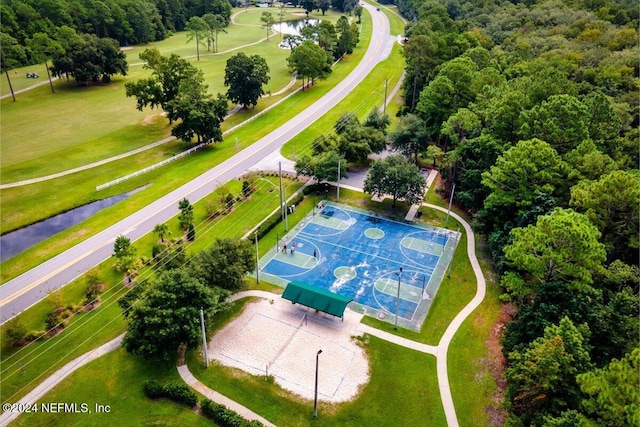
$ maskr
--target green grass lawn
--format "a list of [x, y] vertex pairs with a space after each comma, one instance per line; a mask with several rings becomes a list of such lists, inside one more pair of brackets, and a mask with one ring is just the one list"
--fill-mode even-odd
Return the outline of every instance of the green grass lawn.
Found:
[[[327, 80], [317, 82], [313, 89], [293, 96], [275, 110], [271, 111], [228, 136], [224, 142], [174, 163], [169, 167], [149, 173], [99, 193], [95, 192], [95, 186], [132, 172], [171, 154], [160, 150], [147, 152], [86, 171], [38, 184], [3, 190], [0, 196], [3, 206], [0, 223], [3, 233], [91, 201], [134, 189], [153, 182], [153, 186], [127, 200], [126, 205], [99, 213], [78, 227], [55, 236], [54, 241], [43, 243], [3, 263], [2, 282], [45, 260], [44, 256], [51, 256], [124, 217], [127, 213], [139, 208], [236, 153], [236, 138], [238, 142], [238, 149], [242, 149], [282, 124], [326, 93], [355, 67], [364, 54], [371, 32], [371, 27], [366, 20], [361, 37], [361, 45], [334, 70]], [[239, 114], [240, 118], [254, 115], [253, 109]], [[126, 141], [121, 141], [122, 146], [126, 146]], [[64, 188], [64, 194], [59, 193]]]
[[[404, 349], [374, 338], [364, 340], [363, 345], [370, 359], [371, 380], [353, 402], [336, 405], [320, 404], [320, 425], [360, 425], [364, 421], [376, 425], [396, 425], [397, 419], [410, 420], [412, 425], [421, 425], [422, 419], [430, 425], [445, 425], [437, 387], [434, 357]], [[485, 420], [484, 408], [489, 404], [495, 383], [488, 374], [484, 341], [477, 338], [487, 335], [496, 313], [498, 291], [493, 290], [483, 304], [465, 324], [451, 346], [449, 357], [452, 388], [461, 425], [479, 425], [478, 420]], [[311, 403], [292, 396], [275, 385], [237, 370], [215, 365], [204, 371], [195, 350], [190, 359], [190, 367], [202, 381], [280, 425], [305, 425], [309, 423]], [[72, 329], [73, 324], [58, 337], [40, 343], [30, 350], [38, 360], [33, 364], [25, 364], [25, 373], [20, 375], [16, 357], [6, 358], [7, 348], [3, 346], [2, 399], [10, 393], [18, 397], [37, 382], [29, 379], [26, 386], [13, 383], [16, 377], [31, 376], [32, 369], [47, 372], [63, 363], [57, 363], [59, 354], [47, 347], [72, 348], [63, 339]], [[257, 220], [278, 203], [268, 190], [276, 183], [272, 178], [267, 178], [272, 183], [264, 182], [259, 192], [206, 233], [197, 232], [196, 246], [208, 245], [213, 236], [232, 236], [244, 233], [248, 226], [243, 224], [244, 219]], [[446, 317], [454, 315], [460, 304], [459, 292], [448, 292], [453, 286], [444, 284], [430, 313], [421, 334], [400, 330], [399, 334], [409, 338], [429, 342], [437, 339], [435, 331], [446, 326]], [[145, 404], [145, 398], [140, 394], [134, 397], [135, 386], [132, 382], [115, 376], [111, 381], [112, 389], [106, 394], [97, 386], [92, 389], [96, 394], [81, 394], [81, 388], [68, 380], [46, 398], [54, 400], [63, 398], [72, 401], [80, 396], [118, 396], [124, 394], [137, 401], [131, 405]], [[94, 312], [81, 315], [80, 319], [94, 315], [97, 325], [113, 321], [110, 334], [90, 339], [87, 348], [94, 347], [121, 332], [115, 325], [124, 325], [116, 308], [107, 310], [105, 305]], [[372, 203], [362, 193], [341, 189], [341, 201], [394, 216], [403, 216], [407, 206], [402, 206], [393, 211], [389, 204]], [[103, 358], [90, 365], [99, 370], [100, 363], [118, 366], [138, 366], [139, 372], [131, 372], [129, 376], [142, 382], [148, 367], [120, 350], [118, 360]], [[335, 191], [324, 194], [310, 194], [289, 219], [291, 228], [322, 198], [335, 199]], [[276, 234], [283, 236], [285, 226], [281, 223], [260, 241], [261, 254], [273, 248]], [[153, 403], [152, 411], [174, 414], [178, 406], [168, 403]], [[234, 316], [233, 312], [217, 316], [210, 328], [211, 334]], [[83, 285], [79, 283], [64, 288], [71, 295], [60, 300], [79, 299]], [[148, 236], [136, 243], [142, 255], [147, 254], [155, 238]], [[78, 328], [76, 341], [92, 337], [94, 326]], [[438, 213], [424, 213], [425, 222], [435, 224], [444, 220]], [[366, 322], [393, 333], [392, 325], [366, 318]], [[251, 279], [252, 287], [270, 290], [282, 290], [262, 282], [259, 287]], [[203, 219], [203, 203], [196, 205], [196, 222]], [[169, 223], [174, 237], [180, 234], [176, 220]], [[239, 182], [231, 182], [226, 187], [234, 193], [239, 187]], [[287, 191], [288, 196], [297, 188], [295, 182], [290, 182]], [[47, 309], [53, 307], [52, 297], [41, 304]], [[80, 378], [93, 375], [84, 367]], [[73, 358], [82, 352], [77, 343]], [[36, 328], [38, 322], [30, 321], [29, 328]], [[73, 418], [68, 421], [73, 424], [82, 422]], [[456, 258], [460, 258], [464, 251], [457, 251]], [[40, 422], [38, 417], [24, 419]], [[211, 226], [202, 222], [200, 229]], [[166, 372], [161, 370], [156, 373], [162, 377]], [[40, 309], [40, 317], [48, 310]], [[252, 203], [261, 209], [251, 209]], [[406, 396], [418, 396], [410, 400]]]
[[[396, 44], [393, 48], [390, 57], [376, 66], [373, 70], [354, 90], [349, 97], [345, 98], [335, 107], [319, 118], [315, 125], [308, 128], [286, 143], [282, 149], [282, 154], [292, 160], [305, 153], [310, 154], [310, 150], [313, 140], [322, 135], [327, 135], [333, 133], [333, 126], [338, 119], [345, 111], [352, 112], [363, 122], [373, 108], [379, 108], [384, 104], [385, 94], [385, 81], [387, 79], [388, 95], [396, 84], [402, 75], [402, 70], [398, 67], [398, 63], [403, 63], [403, 59], [400, 46]], [[396, 119], [394, 114], [389, 114], [389, 118], [393, 123]]]
[[[11, 348], [4, 334], [7, 324], [3, 325], [0, 373], [0, 392], [4, 401], [9, 397], [19, 398], [45, 377], [70, 360], [122, 333], [125, 329], [125, 324], [116, 300], [128, 291], [121, 284], [122, 276], [112, 270], [113, 259], [108, 259], [98, 267], [99, 275], [107, 287], [102, 297], [102, 305], [87, 314], [79, 310], [63, 333], [56, 337], [35, 342], [20, 349]], [[185, 246], [187, 253], [194, 253], [211, 244], [215, 238], [230, 238], [239, 239], [278, 206], [279, 199], [273, 189], [277, 182], [276, 177], [267, 177], [258, 181], [257, 190], [250, 198], [237, 204], [231, 213], [213, 220], [206, 219], [205, 209], [206, 199], [194, 205], [196, 232], [196, 241]], [[77, 305], [82, 299], [86, 285], [85, 277], [81, 277], [17, 316], [27, 330], [43, 330], [46, 315], [58, 306]], [[151, 233], [134, 243], [138, 256], [150, 258], [157, 236]], [[283, 186], [288, 195], [293, 194], [303, 183], [293, 180], [283, 180]], [[182, 236], [177, 219], [173, 218], [168, 224], [171, 231], [171, 238], [178, 238]], [[235, 181], [224, 187], [234, 194], [240, 193], [241, 182]], [[153, 271], [144, 268], [138, 280], [152, 277]]]
[[[319, 402], [318, 409], [319, 416], [317, 420], [312, 420], [313, 402], [301, 399], [272, 382], [265, 381], [264, 377], [250, 375], [240, 370], [213, 363], [206, 369], [197, 350], [189, 353], [188, 362], [191, 372], [204, 383], [225, 395], [241, 403], [278, 425], [289, 426], [305, 426], [310, 424], [322, 426], [350, 426], [357, 427], [365, 425], [388, 426], [406, 425], [426, 425], [439, 426], [445, 424], [444, 413], [441, 407], [435, 372], [435, 358], [391, 344], [375, 337], [365, 336], [359, 341], [369, 358], [370, 379], [355, 399], [346, 403], [332, 404]], [[234, 303], [231, 312], [219, 317], [210, 328], [211, 335], [233, 318], [246, 303], [246, 299]]]
[[[93, 170], [37, 185], [2, 191], [2, 231], [93, 199], [119, 193], [149, 183], [153, 185], [130, 199], [2, 264], [3, 282], [111, 224], [235, 153], [235, 137], [242, 149], [323, 95], [352, 70], [365, 53], [371, 29], [370, 20], [364, 19], [360, 46], [336, 68], [327, 81], [319, 81], [312, 90], [294, 96], [276, 111], [270, 112], [232, 134], [222, 143], [172, 164], [171, 168], [155, 171], [99, 194], [94, 191], [96, 185], [138, 169], [181, 150], [183, 145], [176, 143]], [[320, 405], [321, 418], [313, 424], [342, 425], [396, 425], [399, 419], [411, 421], [409, 425], [445, 425], [438, 392], [434, 358], [372, 338], [362, 344], [370, 358], [371, 381], [353, 402], [337, 405]], [[4, 401], [22, 396], [42, 378], [72, 358], [123, 332], [124, 322], [114, 301], [124, 291], [108, 260], [100, 266], [101, 275], [109, 285], [102, 306], [92, 312], [78, 315], [63, 334], [19, 350], [9, 348], [3, 334], [0, 390]], [[116, 423], [172, 425], [168, 417], [177, 417], [177, 424], [196, 424], [205, 419], [170, 402], [147, 401], [135, 384], [149, 378], [177, 378], [172, 366], [159, 367], [143, 363], [119, 350], [87, 366], [46, 397], [73, 401], [86, 396], [106, 396], [124, 401], [117, 405], [119, 415], [140, 412], [125, 418], [114, 418]], [[499, 311], [497, 285], [488, 279], [489, 289], [485, 301], [464, 324], [449, 350], [450, 379], [460, 425], [480, 425], [486, 418], [484, 410], [490, 403], [495, 384], [488, 372], [484, 342]], [[279, 425], [309, 425], [312, 405], [285, 393], [274, 385], [254, 380], [240, 371], [219, 367], [201, 374], [208, 384], [215, 386]], [[168, 133], [168, 126], [151, 111], [138, 113], [134, 108], [127, 108], [127, 117], [136, 123], [124, 126], [132, 132], [116, 129], [113, 137], [99, 136], [108, 129], [103, 116], [94, 119], [96, 133], [85, 153], [54, 144], [40, 144], [39, 149], [53, 151], [52, 159], [72, 157], [71, 163], [83, 164], [83, 158], [98, 158], [109, 155], [110, 150], [125, 151], [133, 144], [143, 145]], [[401, 330], [398, 334], [418, 341], [435, 344], [450, 321], [475, 293], [475, 283], [465, 251], [467, 241], [461, 240], [455, 255], [451, 278], [445, 280], [420, 333]], [[263, 183], [259, 193], [233, 211], [227, 218], [213, 221], [204, 220], [203, 203], [196, 205], [197, 237], [191, 251], [210, 243], [212, 236], [241, 236], [278, 203], [268, 189], [273, 184]], [[47, 312], [57, 305], [79, 302], [86, 286], [82, 278], [20, 315], [28, 329], [41, 329]], [[365, 117], [371, 106], [381, 104], [380, 88], [390, 65], [381, 63], [363, 84], [369, 89], [368, 96], [356, 92], [334, 111], [356, 111]], [[340, 201], [402, 218], [409, 207], [401, 205], [393, 212], [389, 203], [369, 204], [367, 195], [342, 189]], [[333, 126], [328, 115], [286, 147], [289, 155], [304, 150], [312, 137]], [[48, 94], [48, 85], [21, 95], [20, 102], [37, 107]], [[289, 219], [291, 227], [321, 198], [328, 197], [322, 194], [309, 196]], [[280, 224], [260, 241], [260, 253], [266, 252], [284, 232], [284, 224]], [[25, 168], [24, 177], [41, 176], [39, 165], [16, 155], [11, 161]], [[155, 237], [148, 235], [135, 243], [140, 255], [149, 256]], [[423, 209], [423, 220], [434, 225], [444, 224], [444, 214]], [[104, 424], [105, 419], [70, 418], [63, 422], [76, 425]], [[170, 38], [166, 52], [190, 49], [178, 38]], [[250, 287], [277, 291], [282, 289], [249, 278]], [[365, 317], [365, 322], [392, 333], [392, 325]], [[199, 64], [214, 73], [213, 56], [204, 55]], [[52, 424], [51, 418], [25, 418], [29, 425]], [[234, 120], [250, 117], [263, 108], [262, 101], [256, 109], [241, 112]], [[276, 39], [255, 48], [257, 53], [274, 47]], [[442, 205], [447, 203], [430, 191], [428, 201]], [[174, 237], [179, 236], [177, 222], [174, 218], [169, 224]], [[241, 183], [235, 181], [226, 185], [236, 194]], [[116, 92], [119, 88], [89, 88], [97, 92]], [[57, 108], [55, 103], [39, 111], [44, 115]], [[300, 184], [291, 182], [286, 193], [290, 195]], [[64, 133], [64, 123], [54, 123], [52, 128]], [[90, 135], [94, 130], [90, 123], [80, 123]], [[148, 419], [139, 408], [143, 405], [150, 407]], [[137, 134], [141, 121], [149, 117], [148, 124]], [[196, 356], [191, 357], [192, 370], [198, 371]], [[37, 158], [38, 148], [27, 146], [32, 156]], [[10, 100], [2, 100], [3, 115]], [[390, 62], [399, 60], [395, 48]], [[491, 268], [486, 259], [481, 259], [484, 268]], [[254, 390], [264, 391], [265, 401], [258, 401], [262, 395]], [[131, 72], [144, 74], [138, 65]], [[449, 228], [456, 229], [457, 224], [450, 219]], [[5, 117], [1, 131], [4, 145]], [[262, 207], [258, 210], [251, 208], [251, 202]], [[125, 81], [114, 79], [117, 87]], [[109, 94], [101, 94], [108, 104]], [[220, 51], [226, 36], [220, 38]], [[110, 403], [96, 398], [96, 403]]]
[[153, 425], [172, 426], [212, 426], [212, 422], [192, 409], [168, 400], [151, 400], [144, 395], [142, 387], [145, 381], [153, 379], [163, 383], [182, 383], [173, 363], [149, 363], [128, 354], [121, 348], [88, 364], [74, 373], [38, 402], [44, 403], [53, 402], [78, 403], [87, 403], [93, 412], [96, 404], [109, 405], [110, 413], [37, 413], [23, 414], [11, 425], [20, 426], [47, 426], [56, 425], [79, 426], [149, 426]]

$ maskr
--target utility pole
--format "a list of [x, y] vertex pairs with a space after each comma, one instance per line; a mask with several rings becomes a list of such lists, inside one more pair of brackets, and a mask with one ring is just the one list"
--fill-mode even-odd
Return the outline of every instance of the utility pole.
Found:
[[284, 219], [283, 200], [283, 192], [282, 179], [281, 162], [279, 162], [279, 185], [280, 201], [281, 219], [285, 220]]
[[341, 200], [340, 199], [340, 183], [341, 175], [340, 170], [341, 162], [339, 159], [338, 163], [337, 186], [337, 201]]
[[451, 209], [452, 203], [453, 198], [455, 190], [455, 182], [452, 187], [448, 209], [447, 213], [444, 227], [446, 228], [447, 227]]
[[205, 328], [204, 319], [204, 315], [202, 307], [201, 306], [200, 313], [200, 320], [202, 332], [203, 340], [203, 350], [205, 361], [205, 365], [207, 369], [209, 365], [207, 351], [207, 344]]
[[399, 311], [400, 291], [402, 269], [402, 267], [401, 266], [398, 273], [396, 273], [398, 276], [397, 301], [396, 299], [396, 313], [395, 318], [394, 329], [397, 330], [398, 319]]
[[317, 418], [317, 406], [318, 386], [318, 374], [319, 360], [319, 356], [322, 352], [321, 348], [317, 353], [316, 356], [316, 361], [315, 382], [315, 387], [314, 408], [314, 413], [313, 415], [314, 419]]
[[387, 99], [387, 93], [388, 79], [389, 78], [385, 79], [385, 89], [384, 98], [383, 113], [387, 114], [386, 113]]
[[256, 257], [256, 275], [258, 285], [260, 283], [259, 268], [259, 254], [258, 241], [257, 230], [255, 233], [255, 237]]
[[284, 220], [285, 224], [285, 232], [289, 231], [288, 230], [288, 220], [287, 213], [286, 196], [284, 193], [282, 181], [282, 177], [281, 162], [279, 162], [279, 176], [280, 194], [281, 212], [281, 216]]

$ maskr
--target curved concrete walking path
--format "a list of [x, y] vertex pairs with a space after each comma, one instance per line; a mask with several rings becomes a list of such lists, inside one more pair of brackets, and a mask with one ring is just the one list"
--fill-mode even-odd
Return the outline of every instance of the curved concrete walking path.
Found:
[[[452, 211], [450, 215], [462, 224], [467, 235], [467, 253], [477, 280], [477, 290], [474, 297], [458, 314], [446, 329], [437, 346], [428, 345], [403, 338], [381, 330], [362, 324], [358, 325], [358, 331], [364, 332], [395, 344], [435, 356], [437, 361], [437, 375], [440, 395], [448, 427], [459, 427], [450, 387], [447, 366], [447, 358], [449, 345], [463, 322], [482, 302], [486, 293], [486, 282], [475, 253], [475, 237], [471, 226], [461, 217]], [[101, 346], [82, 355], [63, 366], [16, 403], [24, 405], [32, 405], [53, 388], [72, 373], [93, 360], [118, 348], [124, 336], [123, 334]], [[249, 409], [210, 388], [195, 378], [189, 370], [187, 365], [177, 366], [178, 372], [184, 382], [197, 391], [214, 402], [222, 404], [238, 413], [246, 419], [253, 420], [258, 420], [267, 426], [275, 425]], [[229, 303], [247, 297], [273, 298], [275, 294], [270, 292], [257, 290], [250, 290], [232, 295], [229, 299]], [[21, 414], [5, 412], [0, 415], [0, 426], [6, 426]], [[443, 212], [447, 212], [446, 208], [426, 203], [422, 205]]]
[[[118, 160], [137, 154], [164, 144], [177, 138], [171, 136], [136, 149], [95, 162], [49, 175], [5, 184], [0, 184], [0, 189], [5, 189], [22, 186], [53, 179], [90, 169]], [[297, 76], [294, 74], [289, 82], [286, 86], [270, 95], [271, 96], [281, 95], [290, 89], [296, 82]], [[237, 105], [224, 117], [227, 119], [242, 109], [242, 105]], [[276, 105], [272, 105], [263, 110], [264, 113]], [[253, 120], [253, 117], [249, 119], [247, 120]], [[239, 126], [237, 126], [231, 129], [235, 129]]]
[[[17, 402], [11, 402], [18, 407], [31, 406], [36, 403], [47, 393], [71, 374], [88, 363], [118, 348], [123, 340], [124, 333], [114, 339], [72, 360], [59, 369], [43, 381], [31, 391]], [[3, 412], [0, 416], [0, 426], [4, 427], [19, 416], [22, 412]]]

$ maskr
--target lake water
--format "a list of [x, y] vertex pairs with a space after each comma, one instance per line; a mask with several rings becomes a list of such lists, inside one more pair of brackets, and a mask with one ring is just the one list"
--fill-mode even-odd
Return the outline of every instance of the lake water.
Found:
[[313, 26], [318, 24], [321, 20], [313, 19], [303, 19], [299, 20], [285, 21], [281, 23], [276, 23], [273, 28], [284, 34], [300, 35], [300, 31], [306, 26], [309, 25]]
[[132, 191], [93, 202], [57, 215], [44, 220], [0, 236], [0, 261], [4, 261], [20, 253], [34, 245], [48, 238], [77, 224], [103, 209], [113, 205], [142, 190], [147, 187], [142, 187]]

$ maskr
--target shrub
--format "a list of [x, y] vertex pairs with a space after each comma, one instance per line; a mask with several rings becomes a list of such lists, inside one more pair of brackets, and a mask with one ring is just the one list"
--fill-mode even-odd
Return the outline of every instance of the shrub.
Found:
[[57, 327], [59, 322], [57, 314], [54, 312], [49, 312], [45, 320], [45, 326], [46, 330], [51, 330]]
[[236, 200], [234, 196], [230, 193], [228, 193], [225, 198], [225, 203], [227, 211], [231, 211], [234, 205]]
[[177, 402], [185, 404], [190, 407], [194, 407], [197, 403], [197, 396], [189, 387], [184, 384], [168, 384], [162, 385], [154, 380], [149, 380], [144, 383], [143, 390], [147, 397], [153, 399], [165, 397]]
[[223, 405], [214, 402], [208, 399], [204, 399], [201, 404], [201, 410], [204, 415], [214, 420], [218, 420], [221, 419], [224, 412], [227, 408]]
[[25, 336], [27, 332], [25, 327], [20, 320], [18, 316], [8, 322], [5, 331], [7, 337], [12, 345], [18, 344]]
[[41, 331], [32, 330], [25, 334], [23, 338], [24, 341], [31, 342], [41, 339], [45, 337], [45, 332]]
[[250, 421], [246, 420], [234, 411], [227, 408], [224, 405], [213, 402], [208, 399], [204, 399], [201, 403], [201, 410], [204, 415], [214, 421], [218, 425], [222, 427], [265, 427], [260, 421], [254, 420]]
[[85, 299], [86, 303], [91, 303], [99, 299], [100, 294], [101, 296], [102, 290], [102, 285], [100, 284], [92, 284], [87, 287], [85, 291]]
[[143, 390], [145, 394], [148, 398], [154, 399], [164, 397], [163, 388], [157, 381], [153, 380], [147, 380], [143, 386]]
[[187, 234], [187, 240], [191, 242], [192, 242], [195, 240], [196, 236], [195, 229], [193, 225], [194, 224], [189, 224], [189, 226]]
[[190, 407], [194, 407], [198, 401], [196, 394], [185, 384], [166, 384], [163, 388], [166, 396], [172, 400], [185, 404]]

